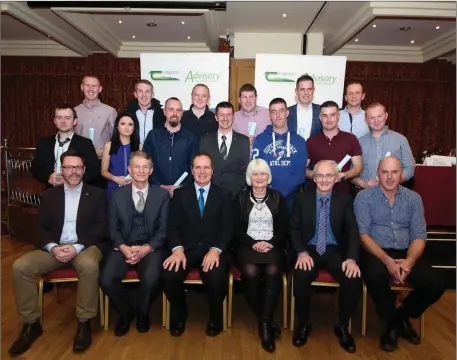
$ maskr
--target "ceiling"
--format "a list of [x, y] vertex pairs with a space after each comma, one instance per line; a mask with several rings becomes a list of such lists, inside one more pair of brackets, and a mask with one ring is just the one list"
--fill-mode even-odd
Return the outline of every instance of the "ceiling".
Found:
[[[235, 33], [322, 33], [324, 37], [324, 55], [347, 55], [349, 60], [374, 61], [401, 61], [422, 62], [434, 58], [443, 57], [455, 60], [456, 2], [342, 2], [338, 1], [312, 2], [227, 1], [225, 10], [170, 8], [165, 9], [139, 8], [142, 4], [130, 8], [94, 8], [89, 5], [98, 6], [93, 2], [87, 2], [87, 7], [69, 8], [70, 3], [65, 3], [67, 7], [39, 8], [30, 8], [26, 2], [2, 2], [1, 6], [1, 37], [0, 46], [3, 55], [86, 56], [99, 52], [107, 52], [118, 57], [138, 57], [140, 52], [200, 52], [217, 51], [218, 37], [228, 35], [231, 39]], [[410, 31], [399, 31], [400, 27], [411, 27]], [[155, 27], [146, 26], [151, 22], [156, 23]], [[199, 1], [206, 4], [211, 1]]]

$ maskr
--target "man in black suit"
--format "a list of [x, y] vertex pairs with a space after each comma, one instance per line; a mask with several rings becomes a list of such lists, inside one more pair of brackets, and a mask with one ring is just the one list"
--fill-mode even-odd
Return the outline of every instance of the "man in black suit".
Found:
[[97, 315], [99, 289], [98, 285], [99, 265], [102, 255], [101, 248], [107, 235], [106, 195], [103, 190], [83, 183], [82, 179], [85, 171], [84, 159], [73, 150], [69, 150], [60, 157], [62, 164], [62, 176], [64, 185], [48, 189], [43, 192], [37, 225], [37, 249], [26, 254], [15, 261], [13, 265], [13, 284], [17, 307], [24, 323], [21, 334], [9, 350], [10, 354], [14, 356], [22, 354], [29, 349], [34, 341], [42, 335], [36, 277], [64, 267], [72, 266], [78, 273], [78, 287], [76, 301], [76, 316], [78, 320], [78, 328], [72, 349], [76, 352], [86, 350], [91, 344], [90, 319]]
[[228, 102], [220, 102], [216, 108], [216, 116], [219, 126], [217, 131], [207, 134], [201, 138], [200, 145], [200, 151], [209, 153], [213, 160], [214, 172], [212, 183], [230, 190], [233, 197], [239, 193], [244, 187], [246, 180], [246, 170], [250, 160], [250, 145], [248, 137], [239, 133], [233, 131], [232, 127], [234, 116], [234, 109], [232, 104]]
[[310, 308], [311, 284], [317, 277], [320, 269], [325, 269], [340, 284], [338, 320], [334, 328], [335, 335], [339, 338], [341, 347], [348, 352], [352, 353], [356, 351], [355, 343], [348, 329], [349, 321], [356, 309], [361, 289], [360, 271], [357, 265], [360, 241], [356, 219], [354, 214], [352, 197], [348, 194], [332, 190], [338, 178], [338, 171], [336, 162], [328, 160], [322, 160], [317, 163], [314, 169], [313, 179], [317, 188], [310, 188], [296, 197], [291, 218], [291, 239], [292, 245], [298, 256], [295, 266], [293, 282], [293, 290], [296, 300], [295, 315], [295, 325], [293, 339], [293, 346], [302, 346], [306, 343], [310, 330]]
[[121, 282], [131, 266], [136, 268], [140, 281], [140, 293], [136, 307], [137, 327], [138, 332], [147, 332], [150, 326], [149, 319], [149, 306], [159, 293], [161, 267], [164, 257], [163, 249], [166, 233], [166, 223], [168, 214], [170, 197], [167, 191], [155, 185], [149, 185], [148, 180], [153, 171], [153, 165], [149, 154], [138, 151], [131, 154], [128, 167], [129, 173], [132, 178], [132, 183], [114, 190], [110, 198], [109, 207], [109, 228], [113, 249], [107, 256], [102, 267], [100, 278], [100, 285], [102, 289], [109, 297], [120, 316], [115, 329], [115, 336], [123, 336], [129, 331], [131, 322], [134, 316], [134, 310], [124, 294]]
[[77, 113], [68, 103], [56, 106], [54, 122], [59, 132], [54, 136], [41, 138], [37, 145], [34, 158], [32, 162], [31, 169], [34, 178], [48, 187], [55, 186], [59, 186], [64, 184], [64, 179], [61, 170], [60, 156], [67, 150], [72, 149], [79, 153], [85, 160], [86, 166], [83, 181], [89, 184], [99, 186], [101, 181], [100, 172], [100, 164], [93, 144], [91, 140], [74, 133], [74, 128], [77, 123]]
[[184, 281], [189, 271], [194, 268], [198, 268], [206, 291], [209, 303], [210, 317], [206, 331], [207, 336], [216, 336], [223, 330], [223, 303], [226, 293], [228, 282], [228, 268], [225, 253], [233, 234], [233, 228], [231, 214], [231, 195], [229, 191], [212, 183], [213, 167], [210, 155], [206, 153], [197, 153], [192, 160], [192, 171], [194, 182], [176, 190], [171, 204], [168, 224], [167, 245], [172, 253], [163, 263], [164, 270], [163, 275], [166, 294], [171, 306], [170, 332], [172, 336], [179, 336], [184, 332], [187, 315]]

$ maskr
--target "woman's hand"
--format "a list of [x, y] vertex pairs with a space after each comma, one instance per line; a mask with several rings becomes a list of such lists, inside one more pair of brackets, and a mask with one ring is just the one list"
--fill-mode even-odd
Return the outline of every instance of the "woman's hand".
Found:
[[113, 176], [113, 181], [120, 186], [122, 186], [127, 185], [131, 183], [131, 179], [125, 179], [125, 177], [121, 176], [115, 176], [114, 178]]
[[273, 245], [270, 243], [266, 241], [257, 241], [252, 247], [254, 250], [260, 252], [265, 253], [269, 251], [273, 248]]

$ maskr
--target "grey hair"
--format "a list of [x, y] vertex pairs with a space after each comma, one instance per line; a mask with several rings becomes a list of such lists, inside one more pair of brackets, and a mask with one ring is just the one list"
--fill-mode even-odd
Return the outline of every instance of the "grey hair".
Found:
[[266, 183], [270, 184], [272, 180], [272, 176], [270, 168], [268, 164], [265, 160], [261, 159], [255, 159], [251, 160], [247, 168], [246, 173], [246, 182], [248, 186], [252, 186], [252, 180], [251, 182], [252, 173], [257, 170], [257, 171], [261, 171], [267, 173], [268, 175], [268, 182]]
[[142, 151], [135, 151], [130, 154], [129, 163], [129, 165], [131, 165], [134, 158], [136, 157], [145, 159], [150, 161], [151, 165], [151, 167], [153, 167], [153, 163], [152, 158], [150, 154]]
[[335, 168], [335, 175], [338, 174], [339, 171], [337, 162], [332, 160], [319, 160], [315, 165], [313, 171], [313, 177], [317, 176], [316, 175], [316, 170], [319, 165], [323, 163], [327, 163], [333, 165]]

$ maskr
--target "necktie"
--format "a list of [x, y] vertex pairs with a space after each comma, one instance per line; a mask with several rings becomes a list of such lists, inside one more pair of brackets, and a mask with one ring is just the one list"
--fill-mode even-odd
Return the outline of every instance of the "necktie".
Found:
[[200, 211], [201, 217], [203, 216], [204, 206], [204, 199], [203, 194], [205, 191], [204, 187], [199, 189], [200, 194], [198, 198], [199, 209]]
[[324, 254], [326, 250], [327, 236], [327, 212], [326, 203], [328, 199], [324, 197], [320, 199], [322, 203], [321, 208], [319, 216], [318, 229], [318, 236], [316, 246], [316, 250], [319, 255], [323, 255]]
[[145, 200], [144, 195], [142, 191], [137, 191], [138, 196], [139, 194], [139, 199], [136, 205], [136, 208], [139, 213], [143, 212], [145, 205]]
[[68, 136], [64, 141], [61, 141], [60, 138], [57, 138], [57, 139], [59, 146], [59, 147], [63, 147], [65, 144], [71, 140]]
[[227, 146], [225, 140], [226, 140], [226, 136], [224, 135], [220, 138], [222, 138], [222, 143], [220, 149], [220, 154], [224, 161], [227, 157]]

